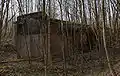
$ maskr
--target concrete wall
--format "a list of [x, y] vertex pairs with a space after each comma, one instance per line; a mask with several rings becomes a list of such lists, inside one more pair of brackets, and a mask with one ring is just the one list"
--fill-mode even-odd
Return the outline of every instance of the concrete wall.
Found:
[[62, 57], [62, 53], [63, 55], [62, 50], [63, 42], [60, 35], [57, 34], [59, 26], [60, 25], [56, 23], [52, 23], [50, 30], [51, 28], [51, 34], [50, 39], [51, 37], [50, 41], [51, 39], [51, 55], [54, 57], [59, 57], [57, 58]]
[[[43, 22], [43, 21], [36, 17], [34, 19], [34, 15], [30, 16], [30, 14], [27, 19], [27, 17], [22, 19], [22, 18], [18, 20], [17, 31], [16, 37], [16, 41], [17, 49], [21, 56], [22, 57], [28, 57], [28, 51], [31, 58], [32, 57], [36, 57], [43, 56], [43, 52], [46, 48], [47, 50], [47, 44], [42, 41], [46, 40], [45, 41], [48, 39], [43, 37], [47, 36], [47, 28], [48, 22], [47, 20]], [[86, 29], [84, 33], [83, 35], [83, 37], [82, 41], [80, 35], [81, 37], [80, 27], [79, 28], [77, 24], [77, 26], [76, 28], [73, 27], [69, 24], [69, 25], [66, 26], [69, 27], [69, 30], [64, 29], [64, 33], [66, 33], [66, 31], [70, 31], [69, 34], [70, 35], [66, 38], [65, 36], [63, 40], [61, 38], [62, 34], [57, 32], [61, 30], [59, 30], [60, 20], [53, 20], [49, 23], [51, 24], [50, 29], [50, 50], [52, 57], [61, 57], [61, 59], [63, 54], [62, 49], [64, 45], [65, 49], [64, 47], [65, 53], [68, 57], [68, 55], [72, 55], [70, 54], [76, 51], [74, 50], [78, 50], [81, 51], [80, 47], [81, 48], [85, 48], [83, 49], [84, 51], [88, 50], [89, 46], [90, 45], [86, 44], [88, 40], [89, 39], [86, 33], [87, 33]], [[75, 32], [75, 35], [73, 35], [73, 29], [74, 29], [76, 29]], [[24, 30], [20, 27], [23, 26], [24, 26], [25, 29]], [[80, 43], [83, 43], [83, 46], [81, 47]], [[89, 32], [89, 30], [88, 33], [88, 35], [92, 35]], [[64, 21], [64, 24], [62, 25], [66, 25]], [[92, 36], [88, 36], [91, 37], [92, 40]], [[72, 31], [71, 32], [71, 29], [72, 28]], [[78, 31], [77, 28], [76, 30], [77, 27], [78, 28]], [[88, 30], [90, 29], [87, 29], [87, 31]], [[71, 44], [73, 45], [68, 45]], [[25, 31], [27, 32], [24, 32]]]
[[25, 36], [27, 37], [20, 35], [19, 35], [15, 38], [18, 38], [16, 40], [16, 44], [17, 50], [19, 53], [22, 59], [24, 56], [24, 58], [28, 58], [29, 54], [28, 56], [30, 49], [30, 36]]
[[[20, 35], [22, 34], [16, 33], [16, 43], [17, 49], [20, 54], [22, 58], [27, 58], [28, 56], [28, 51], [30, 56], [31, 57], [40, 57], [38, 56], [42, 57], [43, 56], [43, 52], [46, 48], [46, 45], [48, 44], [44, 43], [44, 38], [46, 42], [46, 38], [45, 38], [47, 34], [47, 32], [46, 34], [44, 30], [44, 32], [40, 34], [40, 32], [38, 35], [38, 33], [27, 35], [24, 36], [24, 34]], [[50, 49], [52, 57], [62, 57], [62, 45], [63, 41], [62, 41], [60, 36], [58, 35], [57, 34], [58, 28], [58, 24], [56, 23], [51, 23], [50, 31], [51, 29], [50, 38]], [[36, 22], [35, 24], [31, 22], [28, 22], [28, 26], [32, 27], [31, 28], [35, 26], [35, 27], [38, 26], [38, 24], [36, 26]], [[37, 29], [41, 29], [42, 27], [41, 28], [37, 28]], [[39, 25], [39, 26], [43, 26], [41, 25]], [[37, 21], [33, 21], [35, 22]]]
[[[64, 45], [64, 48], [66, 56], [70, 56], [71, 54], [72, 53], [76, 51], [74, 50], [81, 50], [80, 47], [81, 49], [81, 44], [80, 46], [81, 40], [80, 33], [76, 33], [75, 36], [74, 40], [73, 41], [73, 37], [74, 36], [70, 35], [66, 38], [65, 37], [63, 41], [61, 38], [62, 35], [60, 34], [58, 34], [59, 28], [59, 23], [51, 23], [50, 32], [50, 48], [51, 54], [53, 58], [62, 58], [63, 54], [63, 53], [62, 49]], [[44, 32], [44, 33], [41, 34], [43, 35], [39, 34], [32, 34], [24, 36], [22, 35], [16, 35], [17, 37], [17, 41], [16, 39], [17, 45], [17, 49], [22, 57], [28, 57], [28, 50], [30, 53], [30, 57], [37, 57], [41, 56], [41, 57], [43, 56], [43, 52], [46, 48], [46, 44], [43, 41], [45, 40], [43, 39], [47, 40], [45, 39], [47, 38], [43, 38], [44, 34], [46, 37], [47, 33]], [[82, 49], [85, 51], [88, 50], [88, 46], [86, 44], [82, 44], [84, 45], [82, 46], [86, 48]], [[86, 42], [86, 38], [85, 40], [86, 37], [86, 35], [84, 35], [85, 37], [83, 37], [84, 39], [82, 40], [83, 42], [84, 43]], [[33, 22], [32, 25], [30, 24], [28, 25], [33, 26], [31, 28], [35, 26]], [[29, 23], [31, 23], [30, 21]]]
[[28, 58], [29, 56], [32, 57], [42, 57], [43, 55], [42, 50], [43, 52], [42, 47], [42, 41], [40, 41], [40, 39], [39, 35], [29, 35], [25, 36], [21, 35], [18, 35], [17, 38], [17, 42], [16, 43], [17, 47], [17, 51], [18, 51], [22, 59], [23, 58]]

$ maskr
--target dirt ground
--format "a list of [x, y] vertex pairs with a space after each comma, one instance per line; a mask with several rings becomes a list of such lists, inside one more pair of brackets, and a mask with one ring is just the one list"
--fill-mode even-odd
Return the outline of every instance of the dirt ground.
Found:
[[[81, 54], [75, 55], [74, 57], [76, 56], [76, 58], [66, 59], [66, 66], [67, 64], [66, 68], [67, 76], [110, 76], [109, 70], [107, 64], [105, 53], [104, 51], [100, 53], [93, 52], [87, 53], [86, 53], [82, 56]], [[16, 53], [12, 51], [13, 52], [0, 51], [0, 76], [44, 76], [44, 70], [45, 66], [44, 65], [44, 61], [39, 59], [35, 61], [31, 61], [31, 63], [28, 61], [13, 62], [9, 62], [9, 61], [14, 61], [18, 60], [17, 57]], [[120, 64], [120, 48], [111, 48], [107, 49], [109, 50], [110, 59], [115, 71], [118, 76], [120, 76], [120, 70], [119, 72]], [[63, 71], [64, 73], [63, 66], [63, 60], [59, 59], [59, 61], [57, 61], [55, 60], [52, 64], [52, 66], [48, 66], [47, 72], [48, 76], [63, 76]], [[2, 63], [5, 62], [8, 61], [8, 62], [9, 63]]]

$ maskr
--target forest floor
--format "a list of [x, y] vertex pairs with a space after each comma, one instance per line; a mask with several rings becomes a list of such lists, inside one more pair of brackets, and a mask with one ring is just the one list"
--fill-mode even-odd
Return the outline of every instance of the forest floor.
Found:
[[[104, 52], [101, 54], [103, 54], [102, 56], [97, 54], [98, 53], [91, 53], [93, 52], [84, 54], [84, 57], [83, 57], [80, 55], [76, 56], [80, 58], [76, 58], [77, 60], [73, 60], [73, 62], [75, 61], [75, 63], [72, 63], [72, 60], [70, 60], [68, 59], [66, 63], [67, 66], [66, 67], [67, 76], [110, 76], [109, 70], [107, 64], [106, 57]], [[0, 54], [0, 76], [44, 76], [44, 64], [43, 60], [39, 59], [36, 61], [30, 61], [32, 62], [26, 61], [14, 62], [14, 61], [18, 60], [17, 57], [17, 55], [13, 52], [9, 52], [1, 51]], [[53, 63], [52, 64], [52, 65], [48, 67], [49, 70], [47, 71], [48, 76], [63, 76], [63, 64], [64, 64], [62, 60], [58, 61], [57, 61]], [[113, 49], [112, 48], [113, 52], [114, 50], [116, 51], [116, 52], [108, 54], [110, 55], [111, 64], [112, 62], [113, 66], [113, 67], [118, 76], [120, 76], [119, 73], [120, 75], [119, 67], [120, 69], [120, 56], [119, 47], [117, 52], [116, 50], [117, 49]], [[83, 58], [83, 61], [80, 60]], [[9, 62], [9, 61], [13, 61], [13, 62]], [[108, 49], [109, 50], [110, 50], [112, 49]], [[90, 58], [91, 55], [91, 60]], [[82, 61], [82, 65], [81, 63]]]

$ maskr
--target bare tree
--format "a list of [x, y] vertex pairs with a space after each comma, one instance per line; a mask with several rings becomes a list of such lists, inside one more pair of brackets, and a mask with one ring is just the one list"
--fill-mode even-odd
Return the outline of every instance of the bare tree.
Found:
[[105, 12], [105, 1], [103, 0], [102, 2], [103, 6], [102, 4], [103, 12], [103, 22], [104, 20], [103, 29], [103, 37], [104, 47], [106, 55], [108, 65], [110, 72], [112, 76], [117, 76], [114, 71], [111, 65], [111, 64], [108, 52], [106, 45], [105, 34], [105, 28], [106, 22], [105, 17], [106, 19]]

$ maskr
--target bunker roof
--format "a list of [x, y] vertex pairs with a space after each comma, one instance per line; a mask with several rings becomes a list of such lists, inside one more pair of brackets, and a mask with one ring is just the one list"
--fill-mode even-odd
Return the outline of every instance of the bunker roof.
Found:
[[[63, 25], [67, 25], [67, 27], [71, 27], [72, 24], [72, 28], [75, 24], [75, 27], [73, 28], [81, 28], [82, 27], [82, 30], [85, 26], [85, 29], [87, 25], [85, 25], [75, 22], [71, 21], [66, 21], [62, 20], [64, 21], [58, 19], [50, 18], [50, 23], [53, 24], [51, 23], [61, 24], [62, 21]], [[40, 12], [36, 12], [27, 14], [23, 14], [23, 15], [17, 17], [17, 24], [19, 24], [20, 23], [22, 19], [27, 19], [32, 18], [37, 20], [41, 20], [42, 22], [43, 12], [41, 10]], [[45, 16], [45, 20], [47, 21], [49, 16], [47, 14], [43, 15]], [[84, 25], [82, 26], [80, 25]]]

